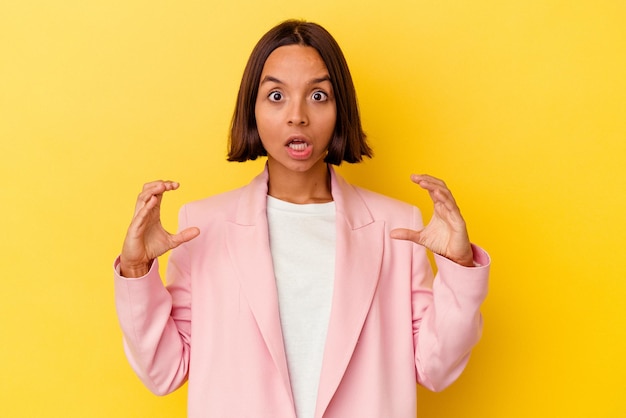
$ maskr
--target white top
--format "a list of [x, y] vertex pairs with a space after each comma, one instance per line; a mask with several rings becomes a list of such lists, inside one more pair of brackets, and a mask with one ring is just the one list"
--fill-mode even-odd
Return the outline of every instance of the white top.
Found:
[[324, 349], [330, 314], [333, 290], [335, 263], [335, 203], [311, 204], [293, 204], [268, 196], [267, 201], [267, 212], [271, 250], [278, 293], [280, 317], [290, 378], [298, 418], [313, 418], [314, 414]]

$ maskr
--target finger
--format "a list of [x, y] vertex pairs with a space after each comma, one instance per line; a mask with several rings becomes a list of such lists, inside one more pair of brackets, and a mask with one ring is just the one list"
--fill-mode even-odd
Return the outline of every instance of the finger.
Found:
[[153, 196], [157, 196], [156, 206], [159, 206], [162, 198], [163, 193], [167, 191], [176, 190], [180, 186], [178, 182], [168, 181], [160, 181], [156, 181], [144, 184], [142, 191], [138, 196], [136, 205], [135, 210], [135, 216], [150, 200]]
[[156, 182], [147, 183], [143, 186], [142, 190], [138, 197], [138, 201], [147, 202], [152, 195], [162, 195], [164, 192], [174, 190], [179, 187], [179, 183], [170, 181], [154, 181]]
[[147, 202], [146, 202], [141, 206], [137, 208], [137, 211], [133, 219], [133, 222], [137, 222], [141, 223], [147, 218], [148, 218], [154, 208], [158, 206], [159, 200], [156, 195], [152, 195]]
[[164, 192], [165, 188], [162, 182], [152, 182], [154, 183], [145, 184], [142, 190], [137, 197], [135, 209], [135, 216], [154, 196], [158, 197]]
[[398, 228], [391, 231], [390, 235], [392, 239], [405, 240], [411, 241], [415, 243], [420, 244], [421, 235], [419, 231], [403, 228]]
[[446, 217], [455, 216], [456, 213], [460, 215], [460, 211], [456, 203], [453, 199], [440, 199], [436, 197], [433, 199], [434, 205], [434, 211], [435, 213]]
[[422, 188], [430, 192], [434, 192], [439, 190], [445, 194], [446, 193], [451, 194], [448, 188], [445, 183], [441, 180], [430, 176], [424, 175], [412, 175], [411, 180]]
[[172, 248], [174, 248], [199, 236], [200, 232], [199, 228], [195, 227], [190, 227], [183, 230], [178, 233], [171, 236], [171, 240], [173, 245]]
[[137, 210], [131, 221], [129, 228], [129, 233], [132, 232], [134, 237], [139, 237], [149, 228], [160, 223], [160, 200], [157, 195], [152, 195], [148, 201], [142, 206], [138, 206]]
[[458, 209], [456, 202], [451, 192], [442, 180], [426, 175], [412, 175], [411, 179], [417, 184], [428, 192], [431, 199], [435, 204], [439, 203], [443, 203], [446, 208], [451, 211], [459, 210]]
[[425, 174], [412, 174], [411, 179], [414, 183], [419, 184], [419, 183], [436, 185], [448, 188], [447, 187], [444, 181], [438, 178]]
[[143, 206], [136, 209], [136, 212], [133, 216], [129, 225], [127, 233], [127, 237], [132, 238], [140, 238], [150, 223], [150, 212], [156, 203], [156, 197], [153, 196], [151, 200]]
[[167, 180], [165, 181], [161, 180], [158, 180], [150, 182], [144, 184], [142, 188], [142, 191], [151, 190], [149, 189], [165, 187], [166, 188], [172, 188], [174, 189], [179, 187], [179, 183], [174, 181]]

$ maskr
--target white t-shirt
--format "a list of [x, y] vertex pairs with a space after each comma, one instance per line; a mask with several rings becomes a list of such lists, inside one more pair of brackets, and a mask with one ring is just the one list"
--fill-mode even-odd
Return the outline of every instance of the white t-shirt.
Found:
[[291, 384], [298, 418], [313, 418], [314, 414], [331, 307], [335, 269], [335, 242], [336, 238], [335, 217], [335, 203], [309, 204], [293, 204], [268, 196], [267, 201], [267, 212], [271, 250], [278, 293], [280, 317]]

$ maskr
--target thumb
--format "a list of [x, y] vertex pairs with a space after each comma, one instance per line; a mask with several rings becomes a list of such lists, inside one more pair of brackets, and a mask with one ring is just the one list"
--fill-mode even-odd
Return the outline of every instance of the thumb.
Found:
[[420, 244], [420, 240], [421, 236], [420, 231], [413, 230], [404, 228], [399, 228], [391, 231], [389, 236], [393, 239], [404, 240], [408, 240], [418, 244]]
[[183, 230], [174, 235], [171, 236], [171, 241], [173, 245], [172, 248], [175, 248], [182, 244], [191, 240], [199, 236], [200, 232], [199, 228], [195, 227], [191, 227]]

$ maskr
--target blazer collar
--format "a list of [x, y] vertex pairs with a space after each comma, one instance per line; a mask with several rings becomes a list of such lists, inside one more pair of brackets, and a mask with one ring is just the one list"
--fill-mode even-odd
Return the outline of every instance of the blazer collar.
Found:
[[[346, 182], [342, 177], [337, 174], [332, 166], [328, 166], [331, 177], [331, 193], [336, 205], [337, 214], [343, 217], [351, 229], [357, 229], [374, 222], [372, 215], [364, 201], [353, 186]], [[235, 218], [235, 224], [251, 226], [257, 224], [259, 221], [266, 225], [266, 201], [268, 189], [268, 181], [269, 177], [267, 167], [246, 186], [242, 190], [242, 194]]]
[[[336, 251], [334, 291], [317, 401], [316, 417], [322, 416], [340, 384], [355, 348], [377, 287], [382, 263], [384, 236], [384, 222], [375, 220], [358, 190], [336, 174], [333, 168], [329, 167], [331, 178], [331, 191], [336, 207]], [[292, 397], [279, 314], [277, 292], [269, 244], [269, 236], [266, 212], [268, 172], [267, 168], [243, 189], [233, 224], [229, 224], [227, 245], [228, 251], [246, 297], [274, 363], [281, 375], [286, 388]]]

